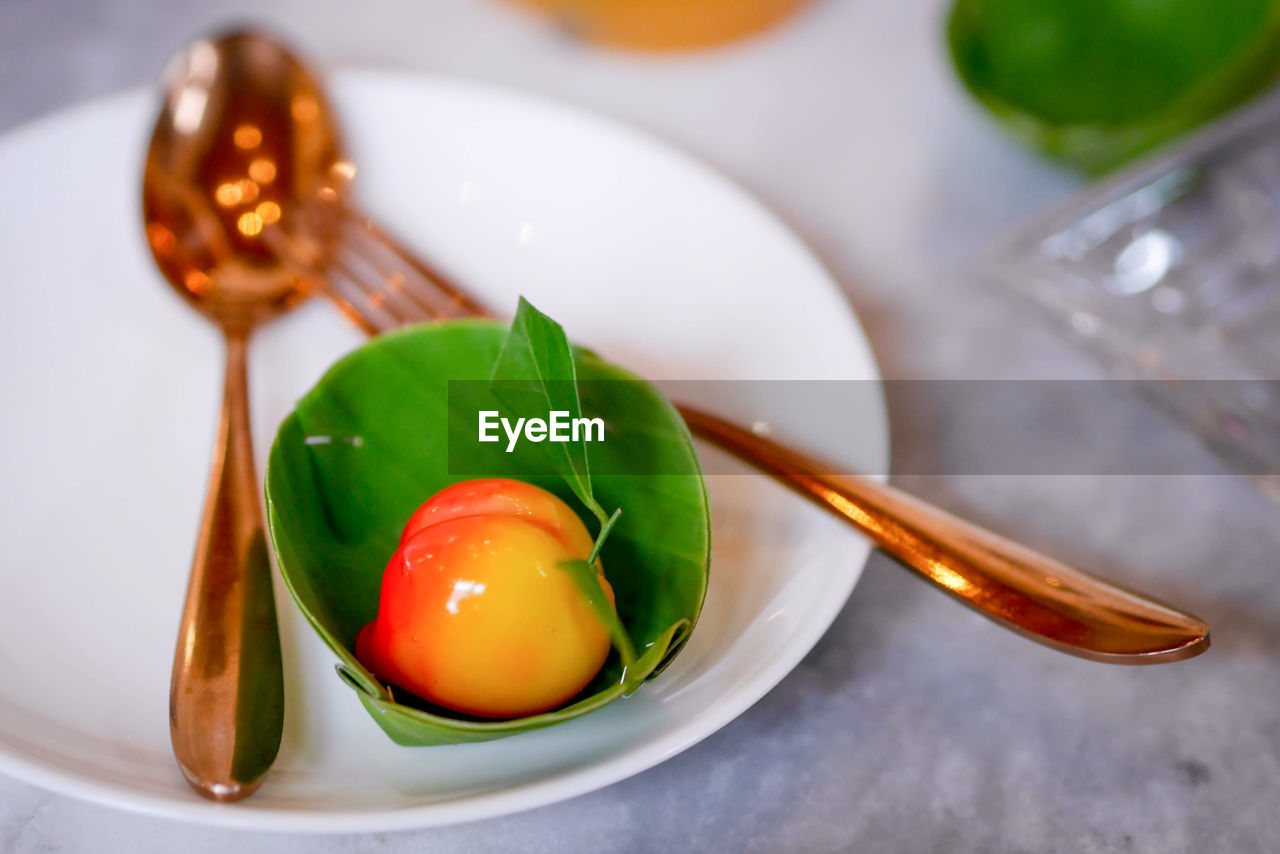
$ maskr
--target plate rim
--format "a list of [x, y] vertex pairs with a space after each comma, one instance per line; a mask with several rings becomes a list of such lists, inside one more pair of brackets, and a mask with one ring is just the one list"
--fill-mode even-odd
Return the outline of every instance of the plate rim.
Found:
[[[407, 806], [342, 809], [335, 811], [255, 807], [251, 800], [234, 806], [120, 787], [31, 758], [0, 736], [0, 773], [58, 794], [139, 814], [201, 825], [267, 832], [321, 834], [395, 831], [449, 826], [509, 815], [575, 798], [626, 779], [661, 764], [721, 730], [755, 704], [791, 673], [826, 633], [847, 602], [874, 548], [862, 539], [865, 554], [835, 592], [805, 619], [805, 629], [796, 633], [787, 648], [791, 653], [756, 671], [732, 697], [734, 703], [719, 702], [669, 732], [628, 748], [621, 753], [577, 768], [535, 778], [503, 788]], [[845, 290], [812, 246], [754, 193], [720, 169], [649, 130], [572, 103], [522, 89], [443, 74], [338, 65], [326, 76], [341, 87], [386, 85], [423, 86], [528, 105], [584, 125], [604, 128], [705, 177], [749, 208], [812, 262], [839, 298], [849, 330], [877, 385], [883, 378], [864, 326]], [[23, 138], [49, 132], [59, 124], [96, 112], [120, 111], [155, 95], [153, 87], [139, 86], [66, 105], [0, 132], [0, 158]], [[873, 398], [882, 441], [876, 452], [879, 464], [869, 479], [886, 482], [892, 438], [883, 388], [878, 385]]]

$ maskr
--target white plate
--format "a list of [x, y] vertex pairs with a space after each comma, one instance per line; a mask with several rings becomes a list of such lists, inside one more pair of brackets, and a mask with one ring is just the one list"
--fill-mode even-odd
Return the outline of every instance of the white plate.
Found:
[[[334, 673], [332, 656], [304, 623], [277, 579], [286, 669], [286, 729], [280, 757], [260, 793], [236, 806], [213, 805], [187, 790], [168, 752], [167, 696], [173, 641], [203, 495], [221, 380], [220, 341], [162, 282], [143, 243], [139, 215], [139, 169], [156, 102], [147, 92], [97, 102], [28, 126], [0, 141], [0, 254], [4, 307], [0, 314], [0, 484], [0, 769], [45, 787], [92, 800], [163, 816], [231, 826], [300, 831], [363, 831], [439, 825], [531, 808], [602, 787], [657, 764], [709, 735], [746, 709], [794, 667], [827, 628], [853, 588], [869, 549], [862, 539], [763, 478], [720, 474], [710, 480], [716, 546], [705, 612], [687, 649], [664, 675], [636, 696], [569, 724], [488, 744], [407, 750], [389, 742]], [[651, 377], [711, 379], [874, 379], [878, 375], [865, 338], [837, 286], [801, 242], [754, 200], [706, 168], [646, 137], [565, 107], [465, 84], [376, 73], [345, 73], [332, 80], [366, 206], [497, 307], [526, 293], [582, 341]], [[254, 428], [260, 464], [278, 422], [331, 361], [361, 340], [326, 304], [314, 302], [260, 333], [251, 356]], [[888, 432], [878, 396], [850, 423], [841, 456], [871, 471], [885, 471]]]

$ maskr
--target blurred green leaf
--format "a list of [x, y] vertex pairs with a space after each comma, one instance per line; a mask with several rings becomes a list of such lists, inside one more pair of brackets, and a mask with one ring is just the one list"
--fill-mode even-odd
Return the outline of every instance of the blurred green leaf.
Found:
[[968, 89], [1023, 141], [1086, 172], [1099, 173], [1207, 121], [1265, 88], [1280, 71], [1280, 2], [1272, 0], [956, 0], [949, 19], [948, 38], [954, 65]]

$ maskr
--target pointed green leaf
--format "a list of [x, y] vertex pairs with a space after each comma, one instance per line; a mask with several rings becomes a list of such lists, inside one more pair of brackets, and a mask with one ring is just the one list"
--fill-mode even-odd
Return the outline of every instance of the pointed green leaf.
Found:
[[[504, 405], [504, 411], [514, 418], [547, 418], [552, 411], [568, 412], [568, 418], [575, 419], [582, 415], [578, 392], [576, 366], [572, 348], [562, 327], [521, 296], [517, 313], [491, 373], [492, 392]], [[585, 439], [567, 442], [545, 442], [540, 445], [551, 458], [557, 472], [564, 478], [583, 505], [591, 511], [602, 526], [609, 516], [593, 494]]]
[[623, 513], [619, 507], [609, 518], [602, 528], [589, 557], [585, 560], [562, 561], [558, 565], [570, 576], [603, 627], [608, 631], [614, 647], [618, 651], [625, 671], [634, 667], [636, 658], [634, 647], [619, 618], [614, 603], [609, 597], [600, 581], [596, 561], [610, 533]]

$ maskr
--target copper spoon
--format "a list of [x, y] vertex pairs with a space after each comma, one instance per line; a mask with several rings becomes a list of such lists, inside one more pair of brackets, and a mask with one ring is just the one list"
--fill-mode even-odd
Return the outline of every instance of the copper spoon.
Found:
[[[863, 478], [828, 473], [835, 470], [782, 445], [692, 406], [677, 405], [694, 434], [741, 458], [850, 524], [926, 580], [996, 622], [1035, 641], [1076, 656], [1113, 663], [1146, 664], [1186, 659], [1207, 649], [1209, 641], [1208, 625], [1194, 616], [1061, 563], [955, 517], [888, 486]], [[316, 171], [320, 189], [315, 199], [299, 199], [298, 229], [271, 245], [298, 268], [317, 277], [345, 313], [372, 333], [431, 318], [487, 315], [481, 304], [451, 283], [352, 206], [346, 182]], [[353, 168], [343, 163], [338, 178], [349, 178]], [[317, 199], [329, 213], [316, 215]]]
[[238, 800], [255, 790], [278, 752], [283, 724], [283, 680], [279, 637], [248, 415], [246, 363], [247, 344], [253, 328], [292, 307], [306, 295], [303, 279], [280, 264], [258, 239], [265, 226], [288, 227], [287, 214], [297, 197], [316, 193], [316, 180], [333, 164], [336, 147], [322, 99], [306, 74], [270, 40], [243, 35], [198, 41], [173, 60], [167, 74], [164, 101], [146, 157], [142, 197], [146, 235], [157, 264], [176, 291], [222, 330], [226, 344], [225, 391], [209, 486], [181, 621], [171, 681], [170, 724], [173, 750], [184, 777], [198, 793], [216, 800]]

